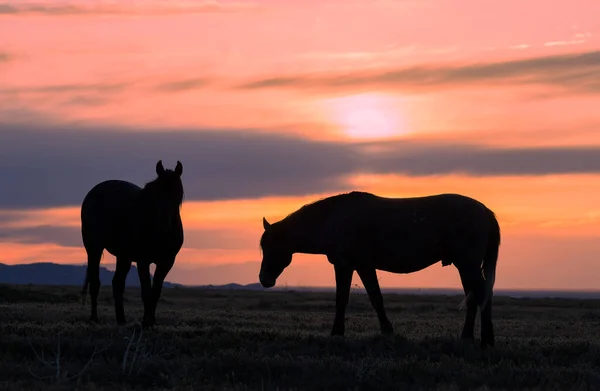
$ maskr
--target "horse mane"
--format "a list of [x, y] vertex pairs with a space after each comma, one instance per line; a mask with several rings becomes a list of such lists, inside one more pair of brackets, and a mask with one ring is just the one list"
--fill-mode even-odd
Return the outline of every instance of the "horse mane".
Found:
[[330, 211], [339, 204], [340, 201], [345, 198], [369, 195], [369, 193], [355, 191], [343, 193], [319, 199], [315, 201], [306, 204], [297, 210], [289, 214], [283, 219], [280, 221], [295, 221], [299, 219], [311, 221], [314, 219], [319, 219]]
[[[150, 193], [156, 190], [160, 190], [164, 186], [160, 183], [165, 180], [158, 177], [153, 180], [148, 182], [144, 185], [142, 189], [142, 193]], [[176, 186], [174, 190], [177, 191], [176, 198], [179, 207], [181, 207], [185, 197], [185, 193], [182, 182], [178, 177], [175, 187]], [[173, 170], [166, 169], [166, 173], [173, 173]]]

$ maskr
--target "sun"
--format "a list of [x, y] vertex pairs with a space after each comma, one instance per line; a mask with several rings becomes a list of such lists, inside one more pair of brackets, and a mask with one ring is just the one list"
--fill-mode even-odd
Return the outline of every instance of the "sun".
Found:
[[382, 95], [366, 94], [362, 94], [333, 99], [328, 102], [331, 108], [332, 119], [344, 136], [354, 139], [384, 139], [395, 138], [407, 134], [408, 130], [399, 108], [392, 99]]

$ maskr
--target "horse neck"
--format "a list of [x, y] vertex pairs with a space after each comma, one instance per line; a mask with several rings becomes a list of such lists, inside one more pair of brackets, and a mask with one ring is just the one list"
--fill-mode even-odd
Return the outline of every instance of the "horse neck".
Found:
[[147, 189], [145, 188], [140, 191], [137, 201], [136, 205], [141, 212], [146, 212], [151, 208], [152, 204], [153, 196], [152, 191], [151, 189]]
[[321, 230], [320, 225], [309, 219], [299, 219], [291, 219], [282, 221], [282, 227], [286, 232], [286, 236], [290, 242], [290, 244], [293, 253], [316, 254], [322, 254], [322, 243], [320, 235]]
[[[138, 213], [146, 214], [151, 213], [155, 211], [153, 202], [155, 195], [152, 189], [145, 188], [140, 191], [136, 204], [136, 209]], [[175, 209], [174, 215], [179, 216], [180, 214], [180, 210], [181, 204], [179, 207]]]

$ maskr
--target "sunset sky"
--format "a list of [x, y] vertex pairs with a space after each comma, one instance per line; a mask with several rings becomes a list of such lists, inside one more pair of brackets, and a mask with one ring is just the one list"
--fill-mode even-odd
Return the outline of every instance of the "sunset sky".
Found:
[[[157, 159], [172, 169], [178, 159], [183, 163], [186, 198], [182, 211], [186, 233], [185, 244], [167, 280], [188, 284], [255, 283], [258, 278], [263, 215], [273, 223], [306, 203], [344, 191], [361, 190], [384, 196], [407, 197], [453, 192], [477, 198], [497, 213], [503, 234], [496, 280], [496, 289], [600, 289], [600, 107], [600, 2], [596, 0], [547, 1], [404, 0], [176, 1], [0, 1], [0, 262], [9, 264], [37, 262], [84, 264], [86, 257], [81, 241], [79, 211], [84, 195], [99, 181], [124, 178], [140, 185], [154, 178]], [[334, 286], [334, 271], [324, 256], [296, 255], [292, 264], [280, 277], [277, 285]], [[379, 272], [382, 287], [461, 287], [457, 269], [438, 264], [418, 273], [401, 275]], [[105, 252], [103, 265], [114, 265], [114, 258]]]

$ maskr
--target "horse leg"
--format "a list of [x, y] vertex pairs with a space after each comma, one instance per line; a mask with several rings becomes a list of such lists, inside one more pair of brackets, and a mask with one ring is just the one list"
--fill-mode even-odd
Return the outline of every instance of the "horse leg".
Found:
[[117, 256], [115, 273], [112, 280], [113, 296], [115, 308], [116, 321], [118, 325], [123, 325], [126, 323], [123, 303], [123, 296], [125, 288], [127, 274], [130, 270], [132, 262], [129, 260]]
[[474, 288], [471, 284], [467, 274], [459, 271], [463, 287], [464, 293], [467, 298], [467, 312], [462, 332], [460, 338], [467, 340], [474, 340], [474, 327], [477, 311], [477, 303], [473, 296], [469, 296]]
[[332, 336], [343, 336], [345, 332], [345, 311], [349, 300], [349, 296], [352, 277], [354, 271], [350, 266], [334, 265], [336, 284], [336, 312], [333, 327], [331, 333]]
[[97, 302], [100, 285], [100, 280], [99, 276], [100, 270], [100, 265], [103, 249], [85, 247], [88, 255], [88, 258], [86, 283], [89, 283], [89, 288], [91, 299], [91, 310], [90, 321], [97, 323], [99, 322], [97, 308]]
[[175, 262], [175, 259], [162, 263], [163, 262], [157, 264], [154, 274], [150, 296], [150, 304], [146, 307], [144, 305], [144, 320], [141, 326], [148, 327], [154, 326], [156, 318], [156, 307], [162, 291], [163, 284]]
[[174, 263], [174, 259], [163, 263], [162, 262], [157, 264], [154, 276], [152, 283], [152, 297], [151, 302], [150, 309], [149, 313], [144, 315], [144, 320], [147, 324], [147, 326], [152, 326], [155, 322], [155, 314], [157, 305], [160, 298], [164, 281], [166, 277], [170, 271]]
[[486, 346], [495, 347], [495, 340], [492, 319], [492, 297], [489, 297], [486, 305], [481, 311], [481, 345], [484, 349]]
[[389, 334], [393, 333], [393, 328], [392, 324], [387, 317], [384, 307], [382, 294], [377, 280], [376, 269], [372, 269], [357, 269], [357, 272], [363, 283], [367, 292], [372, 305], [376, 312], [379, 319], [381, 331], [384, 334]]
[[139, 263], [138, 261], [137, 266], [138, 276], [140, 281], [141, 293], [142, 300], [144, 308], [144, 316], [142, 324], [143, 327], [147, 327], [147, 321], [146, 316], [150, 310], [152, 298], [152, 290], [150, 273], [149, 264], [145, 263]]
[[[467, 301], [468, 308], [467, 317], [465, 324], [469, 321], [469, 311], [474, 315], [470, 315], [474, 318], [478, 307], [482, 305], [485, 298], [485, 281], [480, 266], [475, 263], [470, 264], [472, 265], [464, 266], [460, 269], [461, 279], [465, 280], [469, 291], [469, 293], [474, 295], [475, 300]], [[493, 327], [491, 321], [491, 300], [488, 300], [488, 304], [481, 311], [481, 348], [484, 348], [488, 346], [494, 346], [494, 338]], [[468, 310], [471, 306], [475, 306], [475, 308]]]

